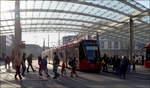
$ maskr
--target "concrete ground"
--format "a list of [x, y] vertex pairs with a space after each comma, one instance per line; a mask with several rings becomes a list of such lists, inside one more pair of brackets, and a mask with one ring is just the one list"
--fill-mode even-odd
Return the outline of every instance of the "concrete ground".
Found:
[[[99, 73], [82, 72], [78, 72], [79, 77], [75, 77], [71, 78], [70, 75], [70, 71], [68, 71], [67, 76], [63, 77], [59, 77], [58, 79], [53, 79], [52, 65], [49, 64], [48, 66], [49, 70], [49, 73], [51, 77], [47, 79], [47, 77], [46, 76], [42, 78], [38, 75], [38, 70], [37, 61], [33, 61], [34, 63], [34, 67], [36, 70], [36, 72], [32, 72], [31, 70], [31, 68], [29, 73], [26, 73], [26, 76], [22, 78], [24, 79], [22, 81], [18, 80], [15, 80], [14, 77], [15, 71], [11, 69], [7, 70], [6, 71], [3, 64], [1, 64], [0, 68], [0, 88], [150, 88], [150, 73], [148, 72], [144, 72], [147, 74], [141, 74], [137, 72], [138, 73], [130, 73], [127, 75], [127, 79], [121, 79], [116, 75], [111, 73], [107, 73], [103, 72], [98, 74]], [[59, 72], [61, 71], [59, 70], [58, 70]]]

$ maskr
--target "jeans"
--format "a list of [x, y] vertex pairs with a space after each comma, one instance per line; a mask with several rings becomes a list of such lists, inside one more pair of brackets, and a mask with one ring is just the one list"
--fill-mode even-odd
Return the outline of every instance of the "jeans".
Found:
[[58, 65], [54, 65], [53, 67], [54, 77], [58, 77], [59, 74], [57, 73]]

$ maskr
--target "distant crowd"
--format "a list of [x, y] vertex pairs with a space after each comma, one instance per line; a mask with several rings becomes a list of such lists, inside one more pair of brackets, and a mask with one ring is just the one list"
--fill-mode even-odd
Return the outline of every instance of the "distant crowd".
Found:
[[[123, 56], [120, 58], [116, 55], [113, 57], [108, 57], [105, 53], [104, 55], [100, 61], [102, 67], [102, 71], [104, 72], [108, 72], [108, 66], [112, 66], [112, 71], [120, 76], [120, 78], [126, 78], [126, 73], [130, 72], [131, 70], [134, 71], [136, 71], [136, 66], [135, 68], [136, 62], [135, 60], [131, 61], [125, 56]], [[26, 53], [23, 53], [22, 57], [18, 52], [16, 56], [12, 55], [11, 57], [7, 56], [1, 58], [5, 58], [5, 67], [6, 69], [10, 69], [11, 68], [10, 64], [12, 61], [12, 69], [13, 67], [16, 71], [15, 78], [17, 81], [17, 77], [18, 75], [21, 81], [22, 79], [22, 75], [23, 77], [25, 76], [25, 72], [29, 73], [29, 67], [31, 67], [32, 71], [35, 72], [36, 70], [34, 69], [32, 64], [33, 56], [32, 54], [29, 54], [27, 57]], [[69, 61], [68, 62], [64, 61], [62, 62], [61, 67], [61, 73], [57, 73], [59, 72], [57, 71], [60, 63], [60, 59], [55, 51], [53, 54], [53, 69], [54, 77], [52, 78], [56, 79], [61, 75], [61, 76], [65, 76], [67, 71], [66, 68], [67, 68], [66, 64], [67, 62], [71, 69], [70, 77], [71, 76], [72, 78], [74, 74], [76, 76], [78, 77], [76, 70], [77, 68], [77, 61], [76, 57], [69, 57]], [[42, 74], [43, 72], [48, 76], [46, 77], [50, 77], [47, 65], [48, 63], [47, 61], [48, 57], [47, 55], [42, 58], [42, 56], [39, 56], [38, 58], [39, 72], [38, 70], [39, 76], [43, 76]], [[26, 59], [27, 61], [27, 67], [26, 64]], [[132, 65], [132, 69], [131, 68], [131, 63]]]
[[[134, 59], [134, 56], [132, 61], [130, 60], [128, 60], [130, 59], [125, 56], [122, 56], [120, 59], [118, 55], [116, 55], [113, 57], [108, 57], [105, 53], [104, 56], [103, 55], [101, 63], [102, 65], [102, 71], [104, 72], [108, 72], [108, 66], [111, 66], [112, 64], [112, 71], [120, 76], [121, 79], [123, 75], [124, 80], [126, 77], [126, 73], [129, 73], [131, 70], [134, 72], [136, 71], [136, 66], [135, 68], [136, 62]], [[131, 63], [132, 65], [132, 69], [131, 68]]]
[[[10, 64], [12, 61], [12, 68], [16, 70], [16, 72], [14, 77], [17, 81], [18, 80], [17, 76], [19, 76], [19, 79], [22, 80], [22, 76], [25, 77], [25, 72], [29, 73], [29, 67], [31, 67], [32, 71], [35, 72], [36, 70], [34, 69], [32, 64], [33, 56], [32, 54], [29, 54], [27, 57], [26, 53], [23, 53], [22, 57], [21, 55], [20, 57], [20, 53], [16, 53], [18, 54], [16, 56], [12, 55], [11, 57], [7, 56], [5, 56], [1, 57], [5, 59], [5, 67], [6, 69], [10, 69], [11, 68]], [[61, 66], [61, 72], [62, 73], [58, 73], [58, 67], [60, 63], [60, 59], [55, 51], [53, 54], [53, 71], [54, 75], [53, 79], [57, 79], [60, 75], [61, 74], [61, 76], [66, 76], [66, 63], [64, 60]], [[48, 63], [47, 61], [48, 57], [47, 55], [42, 58], [42, 56], [39, 56], [38, 59], [39, 70], [38, 73], [40, 77], [44, 76], [42, 75], [43, 71], [47, 76], [48, 77], [50, 77], [47, 65]], [[70, 65], [71, 71], [70, 75], [72, 78], [74, 74], [77, 78], [78, 77], [77, 72], [76, 74], [77, 62], [76, 57], [72, 58], [70, 56], [69, 60], [70, 59], [68, 63]], [[26, 64], [26, 59], [27, 61], [27, 67]]]

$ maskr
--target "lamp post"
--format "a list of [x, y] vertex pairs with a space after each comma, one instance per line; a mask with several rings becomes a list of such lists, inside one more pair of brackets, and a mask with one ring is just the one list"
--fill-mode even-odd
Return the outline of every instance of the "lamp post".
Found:
[[130, 16], [130, 58], [132, 62], [133, 58], [133, 52], [134, 46], [133, 48], [134, 42], [134, 33], [133, 26], [134, 22], [133, 24], [133, 20]]
[[22, 32], [20, 22], [20, 2], [21, 1], [17, 0], [15, 2], [15, 44], [14, 48], [16, 53], [14, 54], [20, 53], [21, 56], [21, 48], [19, 47], [22, 41], [21, 42], [22, 36]]

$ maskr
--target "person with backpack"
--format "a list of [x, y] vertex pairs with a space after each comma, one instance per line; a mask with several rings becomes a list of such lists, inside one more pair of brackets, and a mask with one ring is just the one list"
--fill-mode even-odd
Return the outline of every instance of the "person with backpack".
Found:
[[108, 58], [106, 54], [105, 53], [102, 59], [102, 64], [103, 70], [101, 71], [106, 72], [108, 72], [108, 68], [107, 68], [109, 57]]
[[48, 78], [49, 77], [51, 76], [48, 74], [47, 61], [48, 56], [46, 55], [43, 59], [43, 69], [44, 71]]
[[54, 75], [53, 79], [57, 79], [59, 76], [59, 75], [57, 71], [59, 64], [60, 61], [56, 52], [54, 52], [53, 65], [53, 69]]
[[76, 76], [77, 77], [78, 77], [77, 72], [76, 74], [77, 62], [76, 57], [72, 58], [74, 59], [70, 58], [69, 64], [71, 67], [71, 76], [72, 78], [74, 73]]

